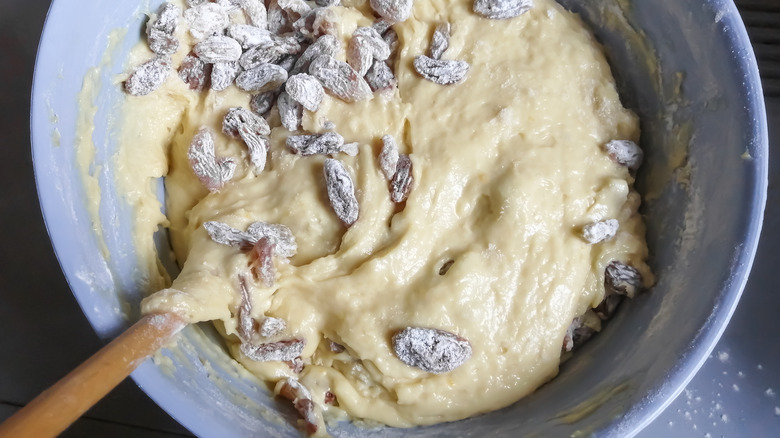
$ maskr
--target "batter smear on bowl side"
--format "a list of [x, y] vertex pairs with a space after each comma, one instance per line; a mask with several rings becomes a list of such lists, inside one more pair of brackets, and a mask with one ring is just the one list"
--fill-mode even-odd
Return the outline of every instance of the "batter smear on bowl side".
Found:
[[[562, 357], [597, 332], [623, 299], [653, 285], [634, 178], [642, 160], [637, 116], [622, 106], [603, 51], [579, 19], [552, 0], [382, 0], [360, 1], [245, 0], [168, 2], [149, 18], [146, 42], [134, 50], [128, 63], [121, 155], [146, 166], [120, 168], [123, 181], [141, 181], [135, 195], [154, 201], [150, 179], [165, 175], [167, 226], [177, 260], [184, 269], [168, 288], [145, 299], [143, 312], [176, 312], [191, 322], [215, 321], [234, 358], [295, 405], [309, 434], [326, 434], [325, 419], [347, 416], [403, 428], [456, 420], [504, 407], [525, 396], [556, 375]], [[151, 234], [136, 240], [151, 248]]]

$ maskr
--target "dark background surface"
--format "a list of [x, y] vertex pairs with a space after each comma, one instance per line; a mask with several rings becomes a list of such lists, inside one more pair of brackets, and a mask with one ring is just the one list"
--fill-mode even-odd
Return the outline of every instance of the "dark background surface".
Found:
[[[0, 240], [4, 249], [0, 254], [0, 422], [103, 346], [83, 316], [64, 279], [48, 239], [39, 208], [33, 176], [29, 135], [30, 89], [37, 45], [50, 0], [0, 0], [0, 152]], [[731, 322], [712, 355], [684, 392], [639, 437], [780, 437], [780, 291], [778, 287], [780, 260], [780, 190], [777, 186], [780, 169], [780, 137], [773, 127], [780, 126], [780, 0], [742, 0], [737, 1], [749, 30], [758, 57], [767, 100], [770, 135], [769, 197], [761, 241], [747, 288]], [[162, 437], [187, 436], [191, 435], [167, 415], [128, 379], [70, 428], [63, 436]]]

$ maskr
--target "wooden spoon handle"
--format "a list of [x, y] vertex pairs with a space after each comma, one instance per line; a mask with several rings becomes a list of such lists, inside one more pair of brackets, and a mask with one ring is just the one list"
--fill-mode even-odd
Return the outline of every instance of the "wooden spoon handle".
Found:
[[0, 437], [54, 437], [65, 429], [124, 379], [147, 358], [173, 338], [186, 324], [178, 315], [170, 314], [154, 314], [145, 316], [117, 338], [104, 347], [82, 364], [33, 400], [0, 425]]

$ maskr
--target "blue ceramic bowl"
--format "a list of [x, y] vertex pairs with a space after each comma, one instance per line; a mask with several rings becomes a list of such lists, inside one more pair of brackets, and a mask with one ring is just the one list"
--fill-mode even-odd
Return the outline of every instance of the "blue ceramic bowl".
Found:
[[[759, 236], [766, 194], [768, 150], [765, 111], [756, 62], [736, 8], [731, 0], [664, 0], [627, 2], [618, 0], [561, 0], [564, 6], [579, 13], [605, 47], [625, 103], [641, 116], [646, 163], [639, 177], [639, 187], [647, 198], [642, 211], [647, 220], [651, 262], [659, 281], [651, 291], [624, 305], [605, 330], [562, 367], [560, 375], [534, 394], [506, 409], [463, 421], [410, 430], [362, 430], [366, 436], [619, 436], [630, 436], [652, 421], [687, 384], [714, 346], [732, 314], [748, 276]], [[92, 0], [89, 7], [74, 9], [70, 1], [54, 0], [39, 47], [32, 99], [32, 145], [40, 202], [60, 264], [83, 311], [101, 337], [110, 338], [136, 318], [141, 295], [130, 231], [132, 213], [114, 190], [111, 159], [122, 93], [113, 77], [123, 71], [125, 55], [140, 38], [141, 2]], [[200, 436], [301, 436], [294, 426], [295, 412], [269, 398], [265, 389], [230, 358], [210, 325], [189, 327], [177, 343], [154, 361], [147, 361], [132, 376], [142, 389], [185, 427]], [[90, 202], [76, 164], [76, 130], [80, 109], [93, 105], [95, 157], [86, 157], [101, 190], [100, 223], [93, 224], [87, 207]], [[95, 89], [78, 100], [85, 74], [93, 67], [100, 67]], [[108, 49], [110, 31], [117, 29], [130, 29]], [[108, 257], [93, 229], [102, 229]], [[350, 425], [333, 432], [344, 437], [355, 430]], [[151, 11], [161, 2], [152, 0], [148, 6]]]

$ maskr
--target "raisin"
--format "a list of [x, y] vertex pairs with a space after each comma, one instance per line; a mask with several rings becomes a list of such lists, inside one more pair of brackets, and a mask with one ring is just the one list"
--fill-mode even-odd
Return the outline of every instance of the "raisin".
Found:
[[337, 6], [340, 5], [340, 0], [315, 0], [315, 4], [318, 6], [323, 7]]
[[207, 86], [210, 76], [212, 67], [196, 56], [191, 54], [185, 57], [179, 67], [178, 74], [182, 81], [188, 84], [188, 85], [191, 90], [200, 91], [204, 90]]
[[194, 173], [208, 190], [212, 192], [217, 192], [233, 177], [236, 167], [236, 163], [231, 159], [217, 159], [215, 151], [213, 136], [208, 128], [201, 128], [194, 136], [188, 151], [188, 158]]
[[305, 108], [310, 111], [317, 111], [324, 97], [324, 90], [321, 83], [314, 77], [305, 73], [301, 73], [289, 77], [285, 87], [287, 92], [292, 99], [301, 104]]
[[266, 337], [272, 337], [279, 334], [286, 329], [286, 323], [284, 319], [272, 317], [267, 317], [259, 324], [259, 332], [261, 336]]
[[303, 419], [307, 434], [312, 435], [316, 434], [319, 428], [320, 416], [313, 403], [311, 393], [295, 379], [288, 378], [278, 382], [276, 386], [275, 390], [279, 395], [292, 401], [294, 406]]
[[149, 48], [155, 53], [159, 55], [173, 55], [179, 48], [179, 40], [174, 35], [170, 35], [154, 30], [147, 35], [146, 39], [149, 44]]
[[282, 91], [279, 96], [277, 101], [277, 105], [282, 125], [288, 130], [292, 132], [297, 131], [301, 125], [303, 114], [303, 106], [299, 103], [291, 98], [287, 91]]
[[376, 92], [377, 91], [388, 90], [393, 88], [397, 85], [397, 81], [391, 69], [385, 61], [375, 60], [365, 76], [365, 79], [372, 91]]
[[335, 12], [328, 8], [316, 8], [307, 13], [293, 23], [293, 29], [301, 34], [306, 40], [312, 41], [323, 35], [328, 34], [335, 35], [337, 32], [337, 27], [338, 17]]
[[465, 363], [472, 356], [472, 349], [468, 340], [452, 333], [437, 329], [414, 327], [409, 327], [393, 335], [392, 341], [394, 350], [398, 358], [407, 365], [418, 368], [430, 373], [439, 374], [445, 373], [453, 370]]
[[242, 54], [242, 48], [238, 41], [227, 36], [215, 35], [207, 38], [194, 46], [194, 52], [200, 59], [207, 63], [227, 62], [238, 61]]
[[455, 262], [454, 260], [450, 259], [441, 266], [438, 272], [440, 276], [443, 276], [447, 274], [447, 273], [454, 264]]
[[260, 173], [264, 170], [267, 160], [268, 153], [270, 148], [270, 142], [267, 137], [257, 133], [258, 132], [245, 125], [239, 127], [238, 131], [241, 138], [247, 147], [249, 152], [250, 161], [254, 167], [254, 172], [256, 175]]
[[350, 175], [342, 163], [333, 159], [326, 159], [324, 165], [324, 173], [328, 196], [332, 207], [337, 216], [346, 226], [350, 226], [358, 219], [359, 211], [358, 201], [355, 195], [355, 191], [354, 184]]
[[338, 39], [332, 35], [324, 35], [319, 38], [305, 50], [296, 62], [291, 74], [295, 74], [308, 71], [311, 63], [314, 59], [321, 55], [326, 55], [335, 56], [341, 46]]
[[263, 92], [277, 89], [288, 79], [288, 72], [283, 68], [274, 64], [262, 64], [257, 67], [241, 72], [237, 77], [235, 83], [242, 90], [250, 92]]
[[333, 132], [327, 132], [322, 134], [288, 136], [286, 140], [287, 147], [294, 153], [304, 156], [309, 156], [318, 154], [325, 155], [334, 155], [342, 151], [344, 143], [343, 137], [337, 133]]
[[186, 10], [183, 15], [192, 36], [197, 40], [201, 40], [216, 33], [218, 34], [223, 32], [229, 24], [229, 18], [227, 13], [220, 5], [213, 3], [204, 3]]
[[211, 75], [211, 89], [217, 91], [222, 91], [228, 88], [233, 83], [240, 72], [241, 68], [237, 60], [230, 62], [220, 62], [213, 64]]
[[267, 4], [267, 29], [273, 34], [282, 34], [292, 29], [289, 20], [283, 9], [281, 8], [276, 0], [270, 0]]
[[263, 282], [266, 287], [270, 287], [274, 284], [276, 276], [276, 270], [273, 263], [274, 247], [273, 241], [268, 237], [262, 237], [254, 244], [250, 254], [250, 268], [255, 278]]
[[605, 270], [605, 288], [608, 294], [611, 293], [627, 296], [632, 299], [642, 287], [642, 277], [638, 270], [633, 267], [617, 261], [612, 261]]
[[241, 343], [240, 350], [245, 356], [251, 360], [260, 362], [277, 361], [290, 361], [300, 356], [305, 345], [305, 339], [295, 339], [285, 340], [257, 345], [246, 343]]
[[263, 118], [252, 112], [242, 107], [232, 107], [227, 112], [224, 118], [222, 127], [223, 133], [235, 138], [240, 137], [239, 128], [244, 126], [260, 135], [266, 136], [270, 134], [271, 130], [267, 122]]
[[582, 237], [591, 244], [596, 244], [606, 240], [612, 239], [616, 234], [619, 228], [619, 221], [613, 219], [597, 222], [584, 226], [582, 230]]
[[329, 341], [329, 347], [330, 351], [337, 353], [340, 353], [345, 351], [346, 350], [344, 346], [333, 341]]
[[640, 167], [643, 161], [644, 155], [642, 149], [634, 142], [627, 140], [613, 140], [604, 145], [604, 148], [611, 160], [634, 171]]
[[450, 32], [450, 24], [446, 22], [438, 24], [434, 31], [429, 52], [429, 56], [434, 59], [440, 59], [449, 46]]
[[337, 97], [342, 100], [349, 103], [371, 98], [372, 92], [368, 84], [351, 66], [328, 55], [321, 55], [313, 60], [309, 68], [309, 73], [320, 81], [325, 88]]
[[253, 239], [258, 240], [262, 237], [268, 237], [274, 242], [274, 255], [278, 257], [287, 258], [293, 257], [297, 251], [297, 244], [294, 236], [291, 231], [287, 226], [279, 224], [273, 224], [260, 221], [252, 223], [247, 229], [247, 232]]
[[411, 14], [413, 4], [413, 0], [370, 0], [370, 7], [382, 17], [393, 22], [398, 22], [406, 20]]
[[248, 23], [258, 28], [266, 29], [268, 25], [268, 19], [266, 7], [262, 0], [242, 0], [242, 4], [241, 6]]
[[179, 42], [174, 34], [178, 24], [178, 21], [181, 11], [178, 7], [170, 3], [166, 2], [161, 4], [156, 13], [150, 19], [146, 27], [147, 42], [151, 50], [158, 55], [168, 56], [173, 54], [178, 50]]
[[171, 69], [171, 62], [170, 58], [158, 56], [138, 66], [131, 74], [124, 83], [124, 87], [127, 93], [134, 96], [142, 96], [150, 93], [160, 87], [167, 77]]
[[271, 33], [267, 30], [255, 26], [243, 24], [234, 24], [228, 27], [227, 32], [228, 36], [238, 41], [243, 49], [249, 49], [263, 43], [267, 43], [272, 41]]
[[271, 109], [273, 105], [277, 95], [275, 91], [269, 91], [254, 95], [250, 100], [250, 107], [252, 111], [259, 115], [264, 115], [268, 113]]
[[533, 0], [475, 0], [473, 6], [474, 12], [484, 17], [491, 19], [507, 19], [516, 17], [530, 10], [533, 6]]
[[251, 234], [233, 228], [226, 224], [215, 221], [208, 221], [203, 223], [203, 227], [214, 242], [224, 245], [240, 248], [252, 248], [257, 239], [255, 239]]
[[408, 197], [412, 187], [414, 179], [412, 173], [412, 162], [409, 156], [405, 154], [399, 156], [395, 173], [390, 183], [390, 188], [391, 200], [396, 203], [403, 203]]
[[238, 312], [238, 318], [239, 322], [238, 327], [239, 336], [242, 342], [248, 342], [257, 331], [258, 329], [258, 324], [251, 316], [251, 312], [252, 306], [249, 291], [246, 280], [243, 275], [239, 275], [238, 278], [242, 297]]
[[427, 56], [422, 55], [416, 57], [413, 63], [416, 71], [426, 79], [441, 85], [448, 85], [458, 83], [464, 80], [469, 70], [469, 64], [464, 61], [458, 60], [439, 60], [431, 58]]
[[243, 68], [248, 70], [266, 63], [275, 63], [282, 59], [285, 55], [296, 54], [301, 50], [300, 43], [293, 37], [288, 36], [282, 37], [272, 35], [270, 40], [262, 42], [243, 53], [240, 58], [240, 63]]
[[388, 181], [392, 180], [395, 174], [399, 158], [399, 153], [397, 145], [394, 138], [390, 135], [384, 135], [382, 139], [383, 146], [378, 159], [380, 169]]
[[296, 20], [310, 11], [311, 11], [311, 7], [303, 0], [277, 0], [279, 7], [287, 13], [288, 18], [294, 18]]
[[600, 319], [605, 320], [610, 319], [614, 313], [618, 306], [623, 300], [623, 296], [618, 294], [613, 293], [611, 294], [607, 294], [603, 300], [598, 306], [594, 308], [594, 311]]

